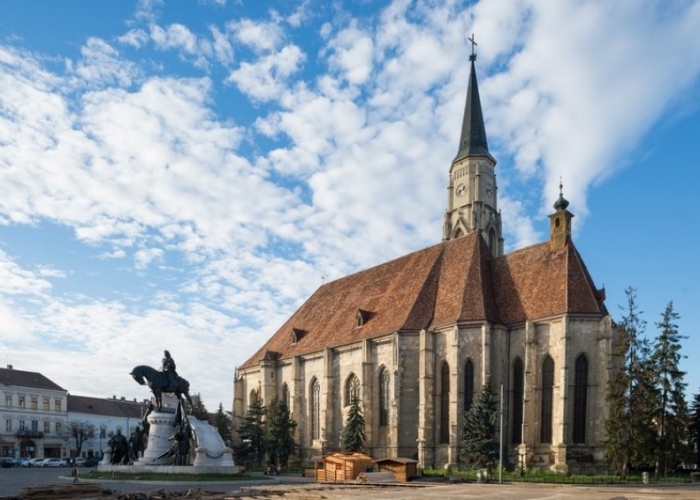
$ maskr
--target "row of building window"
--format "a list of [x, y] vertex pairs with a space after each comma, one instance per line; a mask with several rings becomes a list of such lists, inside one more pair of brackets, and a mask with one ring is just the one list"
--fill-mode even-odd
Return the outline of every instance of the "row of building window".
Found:
[[[19, 420], [16, 431], [19, 432], [23, 432], [31, 430], [31, 432], [40, 432], [39, 421], [35, 420], [30, 421], [30, 426], [28, 429], [26, 420]], [[13, 420], [6, 418], [5, 433], [11, 433], [15, 432]], [[47, 421], [43, 421], [43, 433], [48, 434], [51, 432], [51, 422]], [[60, 434], [62, 430], [62, 422], [55, 422], [54, 424], [55, 434]]]
[[[17, 408], [22, 409], [27, 409], [27, 398], [24, 396], [18, 396], [17, 401]], [[38, 410], [38, 397], [29, 397], [29, 409]], [[13, 408], [13, 395], [6, 395], [5, 402], [6, 408]], [[50, 410], [50, 398], [42, 398], [42, 410]], [[54, 411], [62, 411], [61, 399], [54, 399]]]
[[[588, 361], [585, 355], [581, 354], [575, 362], [573, 422], [573, 432], [572, 439], [573, 443], [582, 444], [586, 442], [586, 416], [588, 381]], [[553, 416], [554, 360], [548, 355], [542, 363], [541, 376], [541, 396], [539, 414], [540, 431], [539, 442], [547, 444], [552, 442]], [[523, 362], [519, 357], [513, 361], [512, 385], [512, 421], [511, 442], [519, 445], [522, 441], [522, 436], [524, 389], [524, 371]], [[440, 422], [439, 435], [440, 443], [445, 444], [449, 443], [450, 434], [449, 409], [450, 373], [448, 363], [444, 362], [441, 369], [440, 400]], [[466, 361], [464, 373], [464, 412], [468, 411], [471, 407], [475, 391], [474, 382], [474, 367], [471, 360]]]
[[[586, 433], [586, 412], [588, 377], [588, 360], [582, 353], [575, 362], [573, 427], [573, 443], [585, 443]], [[540, 443], [552, 443], [552, 428], [554, 373], [554, 361], [547, 355], [542, 364], [541, 379], [540, 423]], [[512, 372], [512, 421], [511, 442], [518, 445], [522, 442], [522, 435], [524, 388], [524, 369], [522, 359], [516, 358], [513, 363]], [[441, 369], [440, 386], [440, 403], [439, 440], [441, 444], [449, 444], [450, 434], [449, 410], [450, 400], [450, 372], [448, 363], [444, 362]], [[316, 440], [321, 439], [320, 382], [314, 377], [310, 384], [309, 408], [311, 439]], [[379, 375], [379, 426], [389, 425], [390, 377], [388, 370], [382, 366]], [[469, 359], [465, 362], [464, 377], [464, 392], [463, 411], [468, 411], [471, 407], [476, 390], [474, 382], [475, 378], [474, 363]], [[344, 406], [350, 405], [355, 398], [361, 399], [361, 385], [358, 377], [351, 373], [346, 380], [343, 392]], [[287, 384], [283, 385], [283, 399], [290, 408], [290, 394]], [[253, 391], [251, 398], [257, 397], [257, 391]]]

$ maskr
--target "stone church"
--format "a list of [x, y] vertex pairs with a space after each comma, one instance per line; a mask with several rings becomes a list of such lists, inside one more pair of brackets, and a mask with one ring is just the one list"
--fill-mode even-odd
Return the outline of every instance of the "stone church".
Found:
[[234, 426], [239, 424], [251, 401], [258, 397], [267, 405], [275, 396], [286, 399], [297, 426], [295, 439], [300, 448], [300, 462], [307, 463], [323, 453], [340, 449], [340, 438], [352, 397], [359, 396], [366, 420], [365, 452], [374, 457], [413, 457], [421, 468], [457, 467], [464, 415], [483, 384], [489, 383], [497, 395], [503, 387], [503, 441], [505, 458], [512, 467], [535, 467], [562, 472], [591, 471], [603, 465], [603, 451], [606, 385], [610, 376], [615, 331], [604, 302], [604, 292], [597, 289], [571, 238], [573, 216], [561, 192], [550, 217], [550, 240], [504, 254], [501, 218], [497, 205], [496, 161], [489, 152], [472, 54], [469, 81], [458, 152], [449, 168], [448, 199], [441, 243], [321, 286], [250, 359], [236, 369], [234, 384]]

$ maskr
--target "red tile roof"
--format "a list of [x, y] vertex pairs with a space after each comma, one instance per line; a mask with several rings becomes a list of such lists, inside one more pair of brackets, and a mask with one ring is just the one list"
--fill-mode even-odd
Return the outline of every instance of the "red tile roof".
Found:
[[[560, 250], [552, 250], [548, 241], [493, 259], [483, 239], [477, 233], [438, 244], [321, 286], [242, 367], [250, 367], [272, 353], [275, 360], [310, 353], [329, 347], [335, 347], [400, 331], [415, 331], [466, 322], [487, 322], [506, 325], [567, 313], [601, 316], [608, 314], [597, 290], [572, 242]], [[370, 313], [363, 326], [357, 326], [358, 309]], [[305, 332], [293, 343], [293, 329]]]

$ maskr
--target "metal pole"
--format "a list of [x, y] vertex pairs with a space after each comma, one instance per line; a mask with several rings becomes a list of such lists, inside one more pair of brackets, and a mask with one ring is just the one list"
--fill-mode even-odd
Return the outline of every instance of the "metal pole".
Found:
[[499, 413], [500, 415], [499, 446], [499, 483], [503, 484], [503, 479], [502, 475], [503, 469], [503, 382], [500, 385], [500, 409]]

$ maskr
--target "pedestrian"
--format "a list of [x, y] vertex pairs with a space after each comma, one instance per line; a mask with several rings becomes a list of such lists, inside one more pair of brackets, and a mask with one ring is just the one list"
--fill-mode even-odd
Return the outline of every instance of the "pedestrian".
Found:
[[71, 474], [73, 478], [73, 484], [78, 484], [79, 482], [79, 470], [77, 465], [74, 465], [72, 469]]

